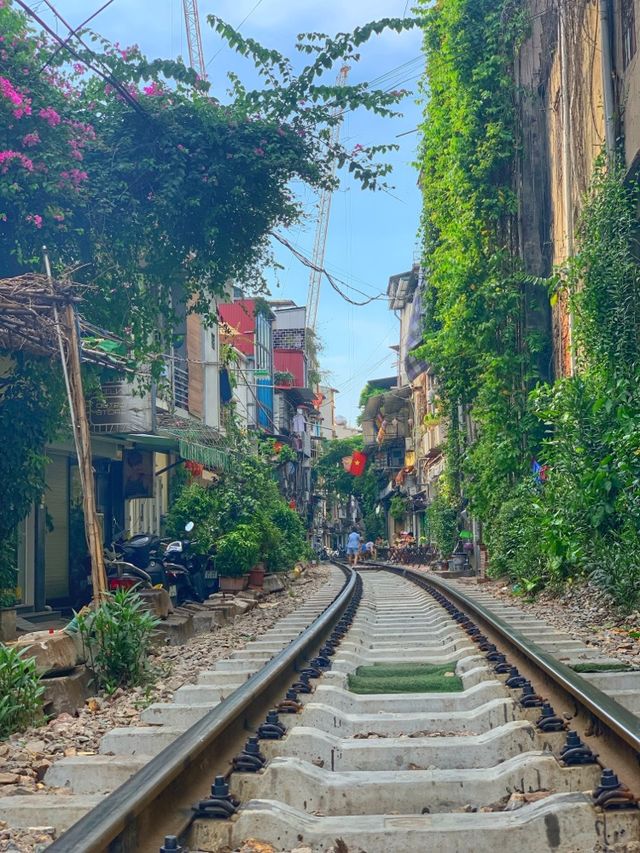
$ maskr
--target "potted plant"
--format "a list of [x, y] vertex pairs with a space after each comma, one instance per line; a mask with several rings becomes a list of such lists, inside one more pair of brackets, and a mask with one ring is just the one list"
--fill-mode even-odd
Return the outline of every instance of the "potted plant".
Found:
[[250, 571], [258, 561], [260, 551], [259, 542], [252, 527], [246, 524], [240, 524], [236, 528], [219, 539], [217, 544], [216, 555], [216, 567], [220, 581], [220, 590], [224, 592], [241, 590], [247, 587], [249, 580], [248, 576]]
[[274, 385], [278, 388], [292, 388], [295, 378], [290, 371], [275, 371], [274, 376]]
[[17, 572], [15, 565], [5, 556], [0, 558], [0, 641], [7, 642], [14, 640], [16, 635], [16, 608], [17, 598], [16, 594]]

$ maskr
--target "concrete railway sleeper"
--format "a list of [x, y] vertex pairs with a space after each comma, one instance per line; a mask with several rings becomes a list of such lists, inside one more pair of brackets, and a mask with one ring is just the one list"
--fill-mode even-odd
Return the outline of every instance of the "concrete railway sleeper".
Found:
[[[218, 851], [238, 848], [250, 837], [287, 852], [301, 846], [324, 852], [337, 846], [352, 853], [412, 853], [417, 850], [460, 851], [508, 850], [585, 852], [637, 850], [640, 845], [640, 812], [637, 807], [638, 773], [635, 753], [629, 749], [630, 723], [622, 709], [617, 728], [604, 725], [620, 706], [608, 705], [601, 715], [607, 737], [596, 736], [584, 723], [598, 719], [595, 693], [588, 708], [580, 706], [566, 679], [554, 680], [550, 663], [541, 668], [538, 649], [528, 657], [526, 643], [467, 610], [419, 573], [384, 566], [354, 576], [343, 566], [348, 579], [341, 594], [300, 638], [286, 665], [274, 666], [288, 653], [285, 649], [239, 688], [229, 681], [197, 684], [184, 699], [184, 716], [174, 714], [162, 728], [179, 729], [161, 753], [53, 844], [51, 851]], [[199, 717], [196, 702], [209, 689], [220, 690], [234, 689], [219, 707]], [[137, 792], [137, 806], [126, 802], [130, 792]], [[196, 748], [205, 737], [209, 748]]]
[[[186, 850], [213, 851], [238, 847], [246, 837], [258, 839], [281, 851], [303, 846], [325, 852], [340, 838], [349, 851], [409, 853], [416, 850], [481, 851], [499, 844], [505, 849], [583, 851], [632, 849], [640, 840], [640, 816], [633, 793], [617, 779], [615, 772], [600, 765], [594, 752], [546, 700], [546, 692], [522, 673], [480, 628], [434, 587], [422, 588], [384, 572], [364, 572], [364, 597], [350, 630], [332, 650], [331, 662], [312, 692], [295, 697], [301, 707], [278, 719], [286, 736], [254, 742], [260, 753], [260, 766], [236, 768], [218, 789], [233, 803], [233, 815], [225, 819], [200, 809], [184, 842]], [[364, 666], [392, 670], [400, 664], [405, 670], [413, 664], [449, 664], [462, 683], [456, 692], [354, 693], [350, 677]]]

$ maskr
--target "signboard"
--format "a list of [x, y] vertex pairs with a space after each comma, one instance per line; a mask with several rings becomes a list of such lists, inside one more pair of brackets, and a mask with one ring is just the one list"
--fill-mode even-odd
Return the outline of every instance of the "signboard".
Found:
[[101, 385], [102, 397], [89, 403], [89, 418], [92, 431], [96, 433], [148, 433], [153, 431], [151, 394], [147, 391], [142, 396], [135, 393], [135, 386], [126, 382], [108, 382]]
[[153, 497], [154, 467], [154, 452], [135, 449], [125, 450], [123, 462], [123, 495], [125, 499]]

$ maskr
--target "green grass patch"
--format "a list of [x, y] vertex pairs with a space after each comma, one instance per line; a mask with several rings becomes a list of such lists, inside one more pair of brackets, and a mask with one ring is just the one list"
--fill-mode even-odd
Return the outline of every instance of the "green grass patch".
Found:
[[635, 671], [637, 668], [623, 662], [617, 663], [591, 663], [586, 662], [582, 663], [577, 663], [569, 666], [572, 670], [578, 673], [616, 672], [620, 672]]
[[456, 661], [448, 663], [439, 665], [421, 664], [380, 664], [359, 667], [355, 673], [348, 676], [348, 687], [352, 692], [360, 694], [409, 693], [452, 692], [463, 691], [462, 679], [455, 674]]

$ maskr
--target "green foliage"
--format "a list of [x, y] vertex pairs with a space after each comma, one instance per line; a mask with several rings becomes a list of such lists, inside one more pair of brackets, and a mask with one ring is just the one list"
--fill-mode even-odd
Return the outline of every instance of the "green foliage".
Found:
[[[206, 487], [193, 483], [184, 488], [171, 507], [167, 517], [167, 528], [169, 535], [181, 535], [187, 520], [195, 523], [194, 546], [198, 553], [205, 554], [212, 550], [216, 553], [216, 568], [225, 574], [240, 575], [251, 569], [256, 562], [263, 561], [271, 572], [290, 569], [304, 552], [305, 540], [304, 528], [299, 517], [286, 503], [280, 494], [274, 477], [270, 454], [274, 452], [273, 445], [265, 444], [257, 455], [251, 455], [246, 445], [241, 446], [242, 455], [235, 459], [231, 469], [222, 473], [214, 485]], [[258, 550], [252, 564], [247, 566], [254, 543]], [[235, 569], [231, 565], [234, 553], [238, 554], [239, 564]], [[283, 462], [281, 455], [287, 446], [283, 445], [277, 464]], [[241, 535], [227, 538], [239, 530]]]
[[[422, 177], [424, 261], [427, 285], [425, 343], [417, 353], [438, 370], [441, 394], [454, 413], [447, 450], [451, 503], [459, 503], [463, 490], [475, 514], [488, 523], [515, 482], [526, 470], [540, 437], [540, 426], [528, 407], [528, 394], [540, 375], [547, 339], [534, 325], [534, 316], [547, 301], [540, 285], [523, 274], [518, 257], [515, 182], [517, 126], [513, 57], [527, 26], [523, 11], [512, 0], [441, 0], [428, 8], [424, 43], [427, 60], [425, 90], [429, 91], [419, 162]], [[459, 404], [471, 412], [480, 432], [471, 449], [466, 446], [469, 439], [456, 411]]]
[[40, 498], [44, 485], [44, 475], [47, 459], [44, 453], [44, 445], [53, 439], [58, 427], [63, 404], [62, 381], [48, 360], [17, 355], [14, 360], [3, 361], [0, 352], [0, 433], [4, 439], [0, 458], [0, 590], [0, 608], [14, 605], [17, 573], [15, 558], [15, 528], [27, 514], [34, 500]]
[[143, 684], [148, 674], [148, 654], [152, 641], [153, 633], [158, 621], [145, 607], [143, 601], [135, 589], [120, 589], [111, 595], [92, 612], [77, 614], [76, 622], [88, 655], [88, 663], [93, 672], [99, 688], [110, 694], [120, 687], [128, 687]]
[[236, 528], [219, 539], [217, 543], [216, 568], [220, 575], [227, 577], [239, 577], [249, 573], [258, 561], [260, 553], [260, 543], [255, 529], [247, 524], [239, 524]]
[[194, 549], [197, 553], [204, 555], [212, 548], [217, 537], [222, 532], [217, 522], [217, 513], [219, 506], [219, 501], [214, 488], [208, 488], [194, 482], [184, 486], [173, 503], [167, 516], [166, 525], [168, 535], [183, 538], [185, 525], [192, 520], [195, 526]]
[[574, 332], [580, 370], [576, 375], [539, 388], [530, 397], [531, 408], [546, 430], [539, 458], [548, 466], [548, 478], [541, 488], [526, 480], [505, 500], [487, 532], [493, 572], [507, 572], [524, 592], [535, 591], [543, 583], [560, 584], [568, 579], [589, 574], [624, 607], [631, 609], [640, 601], [640, 570], [637, 556], [640, 543], [640, 504], [637, 487], [640, 480], [640, 396], [638, 389], [639, 350], [637, 293], [640, 275], [637, 259], [636, 189], [625, 184], [621, 170], [598, 167], [583, 209], [578, 236], [578, 252], [560, 280], [568, 290], [575, 317]]
[[37, 673], [35, 659], [26, 657], [27, 649], [20, 649], [0, 644], [0, 740], [37, 722], [41, 715], [43, 687]]
[[493, 577], [508, 576], [514, 580], [517, 589], [530, 594], [538, 590], [548, 578], [547, 561], [542, 545], [542, 523], [544, 510], [541, 504], [542, 496], [540, 486], [536, 486], [532, 476], [518, 485], [512, 492], [510, 497], [502, 503], [496, 517], [487, 528], [486, 541], [491, 556], [490, 572]]
[[327, 494], [329, 502], [346, 502], [352, 494], [359, 502], [362, 512], [366, 538], [373, 540], [384, 534], [384, 517], [375, 513], [380, 486], [371, 465], [367, 464], [364, 474], [357, 478], [343, 469], [342, 458], [352, 455], [355, 450], [363, 451], [363, 439], [361, 434], [344, 439], [333, 439], [323, 443], [322, 454], [314, 464], [313, 475], [322, 485]]
[[447, 556], [451, 554], [455, 547], [458, 537], [457, 511], [442, 494], [436, 496], [427, 509], [426, 516], [430, 541], [435, 545], [442, 557]]
[[394, 495], [390, 502], [389, 513], [396, 522], [402, 520], [406, 515], [408, 504], [407, 498], [401, 495]]

